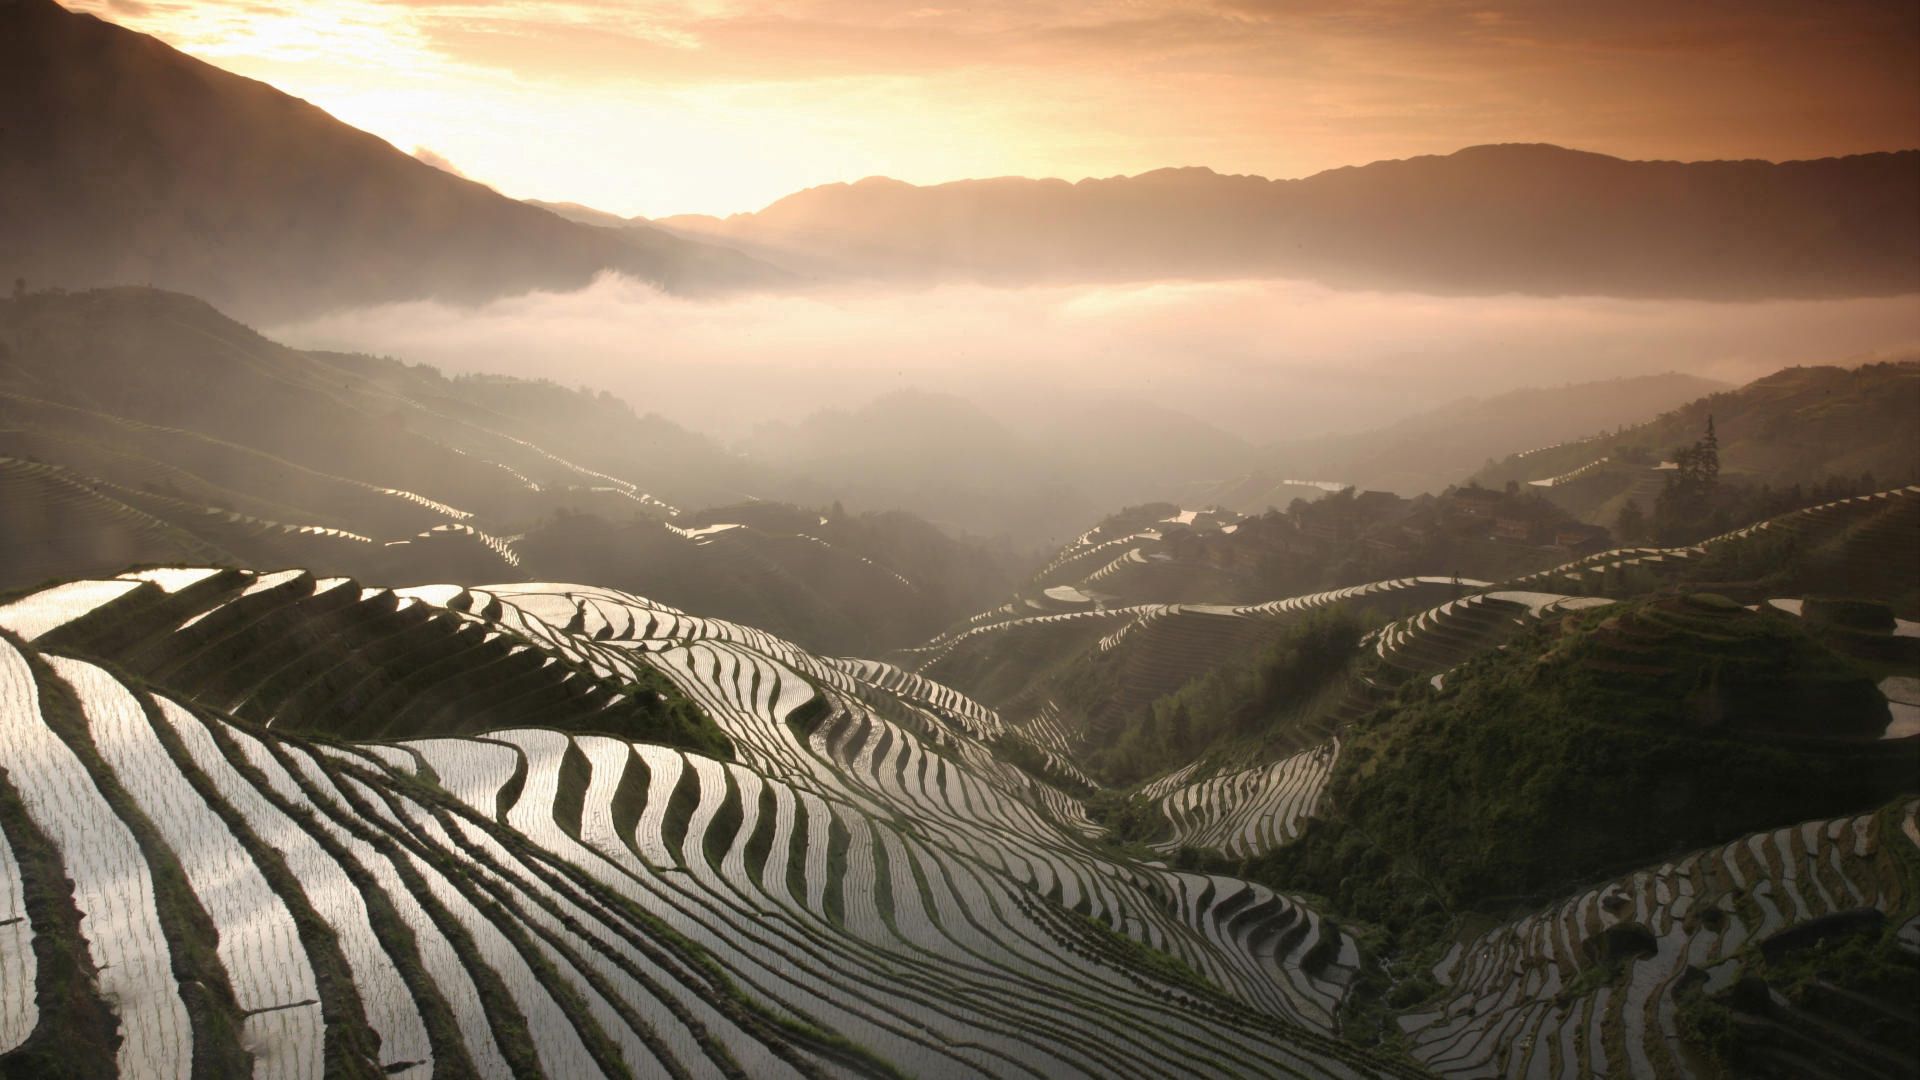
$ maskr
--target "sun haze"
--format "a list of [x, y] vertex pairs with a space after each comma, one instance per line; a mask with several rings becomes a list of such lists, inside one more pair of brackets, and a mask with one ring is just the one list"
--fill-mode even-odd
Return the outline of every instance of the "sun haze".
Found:
[[1648, 0], [1596, 5], [1218, 0], [1194, 5], [1160, 0], [1068, 4], [1039, 0], [916, 6], [866, 0], [711, 0], [694, 3], [528, 0], [474, 2], [90, 0], [73, 5], [300, 96], [410, 152], [420, 148], [512, 196], [583, 202], [627, 215], [750, 211], [806, 186], [882, 174], [920, 184], [983, 176], [1111, 176], [1182, 163], [1277, 177], [1494, 141], [1544, 141], [1637, 158], [1803, 158], [1901, 148], [1920, 141], [1920, 103], [1909, 58], [1920, 45], [1920, 8], [1904, 2], [1654, 4]]

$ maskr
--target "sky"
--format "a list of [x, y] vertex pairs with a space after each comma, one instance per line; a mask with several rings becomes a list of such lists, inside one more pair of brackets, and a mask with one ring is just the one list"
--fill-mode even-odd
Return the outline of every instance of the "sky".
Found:
[[555, 0], [67, 0], [229, 70], [266, 81], [394, 144], [516, 197], [572, 201], [627, 215], [748, 212], [805, 187], [881, 174], [919, 184], [991, 176], [1105, 177], [1185, 164], [1278, 178], [1491, 142], [1550, 142], [1634, 158], [1802, 158], [1920, 146], [1920, 5], [1910, 0], [1619, 0], [1613, 3], [1350, 0], [975, 0], [698, 0], [688, 3]]

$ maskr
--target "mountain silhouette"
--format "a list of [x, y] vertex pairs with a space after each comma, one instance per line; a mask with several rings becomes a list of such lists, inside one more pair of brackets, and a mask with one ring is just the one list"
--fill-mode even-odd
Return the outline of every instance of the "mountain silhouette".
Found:
[[1303, 278], [1340, 286], [1470, 295], [1505, 293], [1730, 299], [1891, 295], [1920, 290], [1920, 150], [1781, 163], [1631, 161], [1548, 145], [1473, 146], [1458, 152], [1337, 169], [1293, 181], [1182, 168], [1077, 182], [1007, 178], [918, 186], [882, 178], [810, 188], [748, 215], [658, 219], [684, 235], [726, 240], [811, 273], [973, 279], [1005, 282], [1255, 277]]
[[6, 101], [0, 155], [0, 275], [36, 286], [150, 285], [192, 293], [252, 319], [291, 317], [350, 305], [421, 298], [473, 301], [535, 289], [572, 289], [609, 269], [682, 291], [770, 280], [774, 271], [734, 252], [641, 226], [614, 232], [573, 222], [423, 163], [376, 137], [340, 122], [311, 104], [184, 55], [161, 42], [42, 0], [0, 0], [0, 100]]

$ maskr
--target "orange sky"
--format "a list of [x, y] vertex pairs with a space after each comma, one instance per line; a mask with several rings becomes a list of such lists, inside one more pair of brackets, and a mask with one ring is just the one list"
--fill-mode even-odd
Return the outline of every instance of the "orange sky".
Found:
[[506, 193], [649, 215], [750, 210], [808, 185], [880, 174], [920, 183], [993, 175], [1103, 176], [1189, 163], [1277, 177], [1494, 141], [1546, 141], [1632, 157], [1781, 159], [1920, 146], [1920, 4], [1910, 0], [1624, 0], [1620, 2], [1418, 3], [1377, 0], [1114, 0], [1075, 4], [1021, 0], [916, 5], [913, 0], [701, 0], [689, 3], [529, 0], [68, 0], [72, 6], [161, 38], [216, 65], [272, 83], [406, 149], [425, 148]]

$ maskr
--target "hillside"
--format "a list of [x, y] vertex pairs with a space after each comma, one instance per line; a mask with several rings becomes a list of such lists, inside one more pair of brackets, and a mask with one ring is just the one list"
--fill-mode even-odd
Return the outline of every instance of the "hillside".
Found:
[[[1067, 546], [1009, 600], [887, 659], [915, 675], [954, 687], [999, 712], [1013, 732], [1002, 751], [1066, 786], [1097, 789], [1096, 776], [1145, 805], [1120, 811], [1132, 836], [1173, 852], [1189, 845], [1257, 855], [1294, 837], [1357, 724], [1400, 695], [1448, 686], [1463, 663], [1518, 647], [1531, 632], [1593, 607], [1712, 590], [1778, 612], [1820, 608], [1831, 597], [1869, 598], [1859, 633], [1818, 627], [1814, 635], [1882, 680], [1920, 672], [1913, 644], [1920, 604], [1920, 487], [1911, 486], [1798, 509], [1683, 548], [1629, 547], [1564, 558], [1570, 552], [1485, 534], [1525, 508], [1545, 505], [1535, 496], [1469, 489], [1395, 511], [1385, 500], [1335, 496], [1276, 515], [1238, 521], [1148, 504], [1114, 515]], [[1447, 551], [1503, 557], [1513, 568], [1480, 579], [1453, 573], [1366, 577], [1384, 564], [1442, 569]], [[1398, 515], [1383, 527], [1406, 531], [1427, 513], [1444, 543], [1386, 550], [1367, 514]], [[1896, 738], [1912, 733], [1910, 721], [1888, 722], [1890, 693], [1868, 689], [1863, 726]], [[1365, 630], [1355, 656], [1329, 627]], [[1812, 666], [1803, 658], [1778, 661], [1789, 672]], [[1794, 699], [1774, 688], [1782, 708]]]
[[[1887, 706], [1867, 672], [1828, 651], [1786, 616], [1746, 611], [1725, 599], [1698, 595], [1581, 612], [1533, 634], [1504, 654], [1489, 653], [1449, 675], [1442, 693], [1382, 712], [1357, 728], [1330, 783], [1333, 832], [1367, 837], [1368, 859], [1408, 865], [1448, 908], [1569, 887], [1598, 875], [1740, 833], [1871, 806], [1905, 790], [1920, 759], [1876, 741], [1889, 722]], [[1350, 905], [1361, 908], [1368, 885], [1354, 884]], [[1414, 906], [1416, 898], [1403, 890], [1392, 903]]]
[[[1012, 552], [951, 540], [912, 518], [813, 515], [737, 529], [681, 509], [781, 494], [818, 501], [826, 490], [779, 470], [754, 465], [683, 429], [604, 394], [497, 376], [447, 378], [430, 368], [374, 357], [293, 350], [272, 342], [192, 298], [140, 288], [73, 293], [33, 292], [0, 306], [0, 589], [145, 563], [189, 561], [271, 569], [293, 564], [395, 585], [432, 577], [464, 581], [552, 578], [591, 568], [596, 578], [772, 628], [826, 650], [856, 652], [919, 639], [1004, 591], [1014, 571]], [[913, 553], [949, 555], [941, 569]]]
[[[895, 664], [817, 655], [755, 627], [687, 613], [618, 589], [550, 583], [373, 588], [346, 577], [177, 567], [64, 583], [0, 601], [0, 1070], [39, 1076], [144, 1075], [190, 1068], [311, 1075], [916, 1075], [1249, 1073], [1318, 1076], [1476, 1074], [1487, 1064], [1738, 1059], [1776, 1072], [1807, 1056], [1785, 1033], [1835, 993], [1856, 1004], [1814, 1056], [1854, 1075], [1887, 1075], [1901, 1032], [1872, 1019], [1895, 1007], [1920, 916], [1920, 839], [1911, 798], [1881, 803], [1912, 780], [1913, 738], [1874, 738], [1890, 712], [1873, 679], [1920, 663], [1901, 643], [1917, 631], [1855, 603], [1741, 605], [1678, 588], [1628, 605], [1449, 578], [1399, 579], [1236, 607], [1168, 605], [988, 616]], [[1101, 679], [1123, 719], [1176, 698], [1207, 718], [1205, 685], [1227, 640], [1285, 643], [1260, 655], [1267, 691], [1314, 665], [1323, 702], [1267, 701], [1207, 753], [1128, 789], [1105, 788], [1080, 769], [1092, 718], [1048, 679], [1088, 656], [1114, 657]], [[1910, 488], [1786, 518], [1689, 552], [1702, 566], [1764, 534], [1856, 536], [1863, 513], [1920, 506]], [[1297, 631], [1365, 610], [1397, 614], [1333, 675]], [[1683, 1006], [1707, 1022], [1775, 1024], [1729, 1051], [1697, 1028], [1648, 1023]], [[1491, 1030], [1494, 1023], [1593, 1033], [1560, 1046]], [[795, 509], [747, 508], [737, 529], [797, 526]], [[1748, 975], [1783, 993], [1772, 1007], [1728, 989]], [[1108, 523], [1115, 533], [1157, 516], [1151, 506]], [[947, 679], [989, 691], [998, 708], [952, 688]], [[1714, 967], [1683, 979], [1682, 953]]]
[[288, 319], [341, 307], [428, 297], [467, 302], [531, 290], [579, 288], [603, 271], [616, 271], [673, 289], [708, 289], [776, 280], [777, 271], [729, 250], [642, 227], [614, 232], [571, 222], [430, 166], [302, 101], [181, 54], [158, 41], [42, 0], [0, 1], [0, 95], [9, 105], [0, 147], [0, 280], [69, 287], [133, 284], [190, 292], [254, 319]]
[[787, 251], [812, 270], [862, 277], [959, 278], [1014, 282], [1263, 276], [1306, 278], [1334, 285], [1444, 293], [1734, 298], [1894, 295], [1920, 287], [1920, 150], [1784, 163], [1629, 161], [1546, 145], [1497, 145], [1333, 170], [1295, 181], [1221, 175], [1204, 168], [1163, 169], [1135, 176], [1078, 181], [1001, 178], [919, 187], [880, 177], [807, 189], [749, 215], [665, 218], [658, 223], [683, 233]]
[[789, 423], [764, 425], [739, 446], [750, 461], [777, 462], [835, 490], [862, 507], [908, 510], [952, 532], [1008, 536], [1019, 546], [1053, 546], [1079, 530], [1104, 507], [1163, 497], [1201, 477], [1227, 476], [1244, 468], [1251, 450], [1242, 439], [1182, 412], [1129, 399], [1092, 394], [1066, 401], [980, 402], [952, 393], [900, 389], [851, 407], [822, 410]]
[[1764, 502], [1757, 489], [1779, 493], [1838, 480], [1858, 483], [1862, 491], [1920, 479], [1920, 367], [1920, 360], [1900, 360], [1850, 368], [1829, 366], [1787, 368], [1741, 387], [1713, 392], [1638, 424], [1489, 462], [1471, 478], [1489, 487], [1516, 481], [1533, 487], [1586, 521], [1613, 526], [1628, 499], [1650, 514], [1664, 479], [1657, 467], [1702, 436], [1710, 418], [1715, 426], [1723, 485], [1750, 491], [1751, 501]]
[[1531, 449], [1569, 441], [1569, 432], [1586, 436], [1643, 423], [1709, 394], [1729, 388], [1724, 384], [1678, 372], [1551, 387], [1526, 388], [1492, 396], [1454, 401], [1383, 427], [1350, 434], [1283, 442], [1265, 447], [1252, 459], [1261, 465], [1256, 473], [1208, 488], [1183, 493], [1183, 501], [1196, 504], [1217, 502], [1248, 514], [1286, 505], [1299, 494], [1283, 478], [1312, 478], [1408, 496], [1438, 492], [1470, 475], [1491, 487], [1505, 482], [1506, 475], [1477, 474], [1486, 464]]
[[[1336, 1039], [1331, 1020], [1353, 975], [1353, 943], [1292, 897], [1224, 875], [1183, 872], [1095, 846], [1077, 804], [991, 757], [994, 715], [930, 684], [887, 690], [887, 669], [819, 658], [751, 628], [689, 616], [616, 591], [563, 585], [365, 589], [348, 580], [181, 569], [59, 586], [0, 609], [0, 1070], [42, 1076], [150, 1075], [199, 1069], [268, 1075], [779, 1076], [1164, 1075], [1182, 1070], [1337, 1077], [1417, 1073]], [[514, 695], [524, 681], [485, 652], [490, 647], [571, 670], [575, 689], [631, 701], [665, 679], [726, 735], [731, 760], [665, 747]], [[329, 703], [365, 700], [366, 660], [402, 694], [450, 692], [491, 707], [496, 730], [427, 736], [388, 724], [379, 743], [338, 742]], [[458, 640], [465, 651], [380, 650], [381, 625]], [[364, 623], [363, 644], [315, 656], [295, 643]]]

